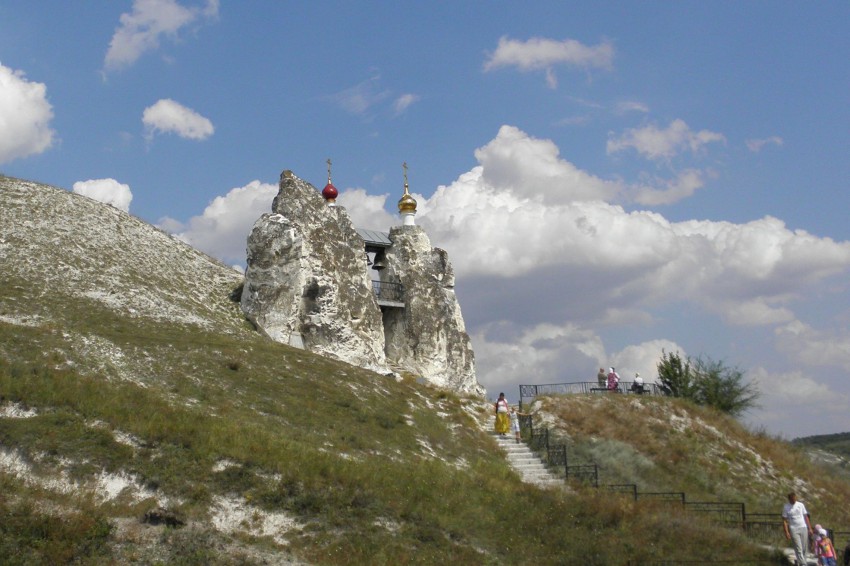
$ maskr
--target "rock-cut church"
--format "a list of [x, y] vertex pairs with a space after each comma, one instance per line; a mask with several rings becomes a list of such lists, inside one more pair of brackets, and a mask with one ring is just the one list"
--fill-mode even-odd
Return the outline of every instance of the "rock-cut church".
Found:
[[467, 393], [484, 394], [475, 377], [474, 355], [454, 290], [455, 278], [445, 250], [433, 248], [423, 228], [415, 224], [417, 201], [410, 195], [405, 164], [404, 193], [398, 203], [401, 223], [386, 232], [355, 228], [345, 208], [336, 203], [338, 192], [331, 181], [330, 163], [328, 159], [328, 182], [322, 191], [286, 170], [281, 174], [278, 193], [272, 204], [272, 212], [263, 214], [254, 225], [247, 241], [247, 270], [240, 306], [251, 322], [271, 339], [382, 373], [407, 372], [438, 386]]

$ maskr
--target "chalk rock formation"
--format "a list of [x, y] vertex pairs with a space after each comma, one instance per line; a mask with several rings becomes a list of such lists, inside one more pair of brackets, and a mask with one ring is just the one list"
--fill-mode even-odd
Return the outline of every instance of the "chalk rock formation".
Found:
[[387, 359], [398, 366], [423, 377], [434, 384], [455, 390], [478, 394], [485, 393], [475, 378], [474, 355], [454, 289], [454, 273], [445, 251], [431, 246], [428, 236], [420, 226], [408, 226], [392, 227], [388, 235], [394, 244], [386, 251], [387, 267], [381, 278], [400, 281], [404, 285], [405, 309], [384, 309], [384, 327]]
[[384, 351], [384, 337], [381, 315], [366, 268], [365, 245], [353, 226], [344, 207], [328, 207], [315, 188], [287, 170], [281, 176], [278, 194], [273, 202], [272, 213], [266, 213], [256, 222], [248, 239], [246, 278], [241, 301], [242, 310], [255, 325], [275, 340], [383, 373], [388, 372]]
[[249, 237], [247, 267], [241, 305], [246, 316], [272, 339], [380, 372], [389, 372], [388, 366], [411, 373], [441, 387], [481, 395], [485, 392], [475, 379], [474, 356], [454, 290], [454, 274], [445, 251], [433, 248], [423, 229], [411, 224], [392, 228], [389, 233], [390, 247], [382, 248], [386, 267], [373, 275], [384, 284], [402, 283], [403, 295], [377, 300], [368, 268], [366, 244], [352, 224], [346, 210], [339, 206], [329, 206], [313, 186], [285, 170], [271, 211], [257, 220]]

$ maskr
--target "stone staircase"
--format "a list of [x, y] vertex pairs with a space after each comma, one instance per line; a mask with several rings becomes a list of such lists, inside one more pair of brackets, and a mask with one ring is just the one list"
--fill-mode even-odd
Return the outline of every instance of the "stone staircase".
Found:
[[524, 442], [517, 443], [513, 435], [502, 436], [492, 432], [490, 433], [504, 452], [510, 465], [517, 471], [524, 482], [533, 484], [543, 487], [552, 487], [565, 488], [566, 484], [563, 478], [558, 477], [548, 470], [540, 458], [536, 456]]

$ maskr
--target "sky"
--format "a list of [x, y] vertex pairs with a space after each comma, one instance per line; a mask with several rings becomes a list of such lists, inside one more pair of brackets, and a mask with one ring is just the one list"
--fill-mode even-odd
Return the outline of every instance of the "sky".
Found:
[[303, 2], [207, 0], [8, 0], [0, 4], [0, 173], [62, 187], [126, 210], [232, 265], [245, 267], [247, 234], [256, 219], [271, 208], [281, 170], [287, 169], [321, 189], [327, 181], [327, 158], [333, 159], [332, 180], [357, 227], [386, 231], [400, 222], [396, 204], [403, 191], [403, 162], [418, 209], [416, 218], [435, 246], [447, 250], [457, 276], [457, 294], [474, 347], [479, 381], [494, 399], [500, 390], [516, 403], [519, 384], [594, 381], [598, 368], [614, 366], [625, 381], [639, 372], [652, 383], [662, 351], [717, 360], [742, 371], [761, 393], [758, 406], [741, 419], [752, 429], [787, 438], [850, 431], [850, 226], [850, 35], [850, 2], [654, 2]]

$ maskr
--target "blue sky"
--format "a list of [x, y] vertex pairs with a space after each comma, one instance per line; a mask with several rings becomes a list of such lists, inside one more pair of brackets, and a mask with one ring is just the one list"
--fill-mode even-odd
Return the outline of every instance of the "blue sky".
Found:
[[457, 291], [476, 353], [479, 379], [492, 397], [503, 389], [515, 401], [517, 384], [591, 380], [599, 366], [615, 365], [625, 379], [638, 371], [651, 377], [662, 348], [723, 360], [746, 371], [763, 392], [762, 406], [744, 419], [754, 427], [788, 437], [849, 431], [847, 380], [850, 369], [850, 229], [847, 222], [850, 136], [850, 5], [846, 2], [533, 2], [307, 2], [168, 0], [62, 2], [13, 0], [0, 5], [0, 172], [66, 188], [113, 204], [174, 233], [230, 264], [244, 265], [245, 238], [254, 220], [270, 209], [280, 171], [287, 168], [321, 188], [326, 180], [326, 158], [331, 157], [340, 200], [361, 227], [385, 230], [399, 220], [394, 206], [402, 191], [402, 162], [408, 162], [411, 189], [420, 202], [417, 221], [449, 254], [458, 276]]

